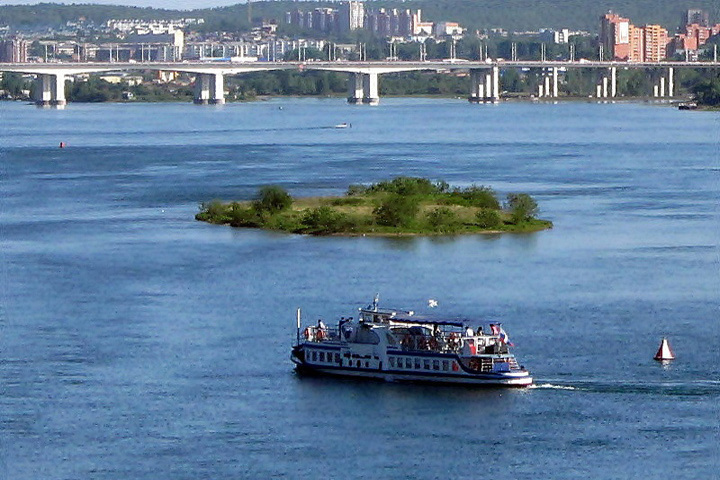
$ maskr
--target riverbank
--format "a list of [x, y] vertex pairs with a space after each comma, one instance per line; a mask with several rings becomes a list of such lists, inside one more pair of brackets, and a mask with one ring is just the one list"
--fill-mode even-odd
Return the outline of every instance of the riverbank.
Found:
[[301, 234], [355, 236], [403, 236], [496, 233], [528, 233], [552, 228], [552, 222], [536, 218], [538, 207], [534, 199], [526, 194], [509, 194], [503, 206], [491, 188], [482, 186], [452, 189], [444, 182], [433, 183], [426, 179], [407, 177], [398, 177], [393, 180], [370, 185], [351, 185], [345, 196], [300, 198], [295, 200], [282, 188], [274, 186], [262, 187], [253, 201], [223, 203], [218, 200], [203, 204], [195, 218], [200, 221], [236, 227], [255, 228]]

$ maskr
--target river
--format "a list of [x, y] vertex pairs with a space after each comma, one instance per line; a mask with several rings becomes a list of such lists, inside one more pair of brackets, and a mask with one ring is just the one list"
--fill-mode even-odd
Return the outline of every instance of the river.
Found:
[[[19, 103], [1, 102], [0, 292], [2, 465], [8, 479], [388, 478], [458, 479], [470, 476], [527, 479], [713, 478], [720, 467], [720, 211], [720, 115], [716, 112], [682, 112], [664, 105], [635, 103], [587, 103], [474, 105], [451, 99], [384, 99], [378, 107], [351, 106], [338, 99], [278, 99], [262, 102], [204, 107], [182, 104], [70, 104], [64, 110], [40, 109]], [[308, 321], [334, 321], [369, 303], [377, 292], [382, 305], [423, 311], [431, 298], [439, 302], [436, 313], [504, 322], [519, 359], [537, 379], [534, 388], [515, 390], [414, 386], [297, 377], [289, 359], [297, 306]], [[317, 238], [208, 225], [192, 219], [202, 201], [252, 198], [260, 185], [280, 184], [294, 196], [342, 194], [349, 184], [375, 182], [400, 175], [422, 176], [460, 186], [489, 185], [500, 194], [523, 191], [534, 196], [554, 229], [527, 235], [483, 235], [428, 238]], [[651, 360], [663, 335], [668, 337], [678, 359], [665, 367]], [[346, 121], [352, 128], [331, 128]]]

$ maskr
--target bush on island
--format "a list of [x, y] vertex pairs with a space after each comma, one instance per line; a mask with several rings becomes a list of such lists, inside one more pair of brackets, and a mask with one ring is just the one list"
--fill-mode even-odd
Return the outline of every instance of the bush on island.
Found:
[[507, 195], [507, 208], [510, 212], [514, 224], [518, 224], [534, 219], [538, 212], [538, 207], [537, 203], [530, 195], [522, 193], [521, 194], [511, 193]]
[[336, 233], [343, 231], [348, 224], [346, 215], [342, 214], [327, 206], [321, 206], [317, 208], [307, 210], [304, 214], [301, 221], [304, 226], [301, 230], [302, 233], [308, 233], [322, 235], [326, 235]]
[[237, 202], [233, 202], [230, 206], [229, 221], [230, 225], [234, 227], [252, 227], [257, 228], [262, 226], [262, 220], [259, 215], [257, 210], [254, 208], [245, 208]]
[[385, 192], [403, 196], [422, 195], [430, 195], [442, 193], [448, 186], [446, 182], [441, 182], [434, 184], [428, 179], [413, 177], [404, 177], [400, 176], [390, 181], [381, 182], [370, 186], [367, 190], [368, 193], [381, 192]]
[[501, 218], [499, 212], [495, 209], [485, 208], [481, 208], [476, 215], [476, 220], [479, 227], [485, 229], [492, 229], [500, 227], [501, 223]]
[[454, 189], [451, 193], [451, 199], [452, 203], [460, 205], [499, 210], [501, 206], [493, 189], [489, 187], [473, 185], [464, 189]]
[[392, 194], [385, 199], [380, 206], [373, 210], [376, 222], [380, 225], [394, 227], [407, 227], [414, 221], [419, 209], [419, 201], [413, 197], [396, 194]]
[[276, 186], [265, 186], [260, 189], [253, 204], [254, 208], [260, 213], [266, 213], [273, 215], [291, 207], [292, 203], [292, 197], [282, 187]]
[[200, 211], [196, 216], [197, 219], [207, 221], [213, 223], [224, 223], [229, 221], [226, 208], [221, 201], [216, 199], [209, 202], [204, 202], [200, 204]]
[[439, 232], [449, 233], [457, 231], [460, 225], [460, 222], [455, 212], [447, 207], [439, 207], [427, 213], [427, 220], [430, 226], [434, 231]]

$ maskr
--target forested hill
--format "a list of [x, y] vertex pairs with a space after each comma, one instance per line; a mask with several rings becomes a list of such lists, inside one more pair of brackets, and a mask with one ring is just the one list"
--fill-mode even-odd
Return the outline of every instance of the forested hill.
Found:
[[[655, 23], [660, 24], [673, 34], [679, 25], [683, 12], [690, 8], [700, 8], [709, 12], [712, 23], [720, 23], [720, 1], [716, 0], [408, 0], [404, 2], [392, 1], [377, 1], [367, 2], [367, 6], [375, 7], [423, 9], [423, 19], [433, 21], [456, 21], [471, 29], [486, 28], [503, 28], [509, 30], [534, 30], [545, 27], [556, 28], [567, 28], [597, 32], [600, 16], [610, 10], [629, 18], [636, 25]], [[234, 6], [187, 11], [176, 11], [147, 8], [95, 5], [62, 5], [45, 3], [37, 5], [23, 6], [18, 5], [0, 6], [0, 25], [8, 25], [12, 28], [24, 29], [36, 27], [59, 27], [69, 21], [77, 21], [81, 16], [98, 24], [110, 18], [135, 18], [144, 19], [189, 17], [204, 18], [207, 22], [205, 28], [211, 30], [242, 30], [248, 27], [247, 5], [243, 3]], [[264, 1], [252, 3], [252, 18], [257, 19], [276, 19], [282, 24], [285, 12], [297, 8], [309, 10], [319, 6], [337, 6], [333, 3], [321, 2]]]

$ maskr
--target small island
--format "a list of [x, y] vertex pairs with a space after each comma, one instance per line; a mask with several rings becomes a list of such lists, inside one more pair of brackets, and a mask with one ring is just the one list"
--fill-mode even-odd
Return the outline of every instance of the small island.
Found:
[[503, 205], [490, 187], [472, 185], [466, 188], [451, 188], [445, 181], [433, 182], [424, 178], [398, 177], [392, 180], [369, 185], [350, 185], [345, 196], [335, 197], [317, 197], [293, 199], [283, 188], [276, 186], [263, 186], [253, 201], [223, 203], [217, 200], [201, 204], [196, 220], [236, 227], [258, 228], [302, 234], [321, 235], [373, 235], [382, 236], [405, 235], [430, 235], [510, 232], [519, 233], [532, 232], [552, 228], [552, 222], [536, 218], [539, 206], [530, 195], [523, 193], [510, 193]]

